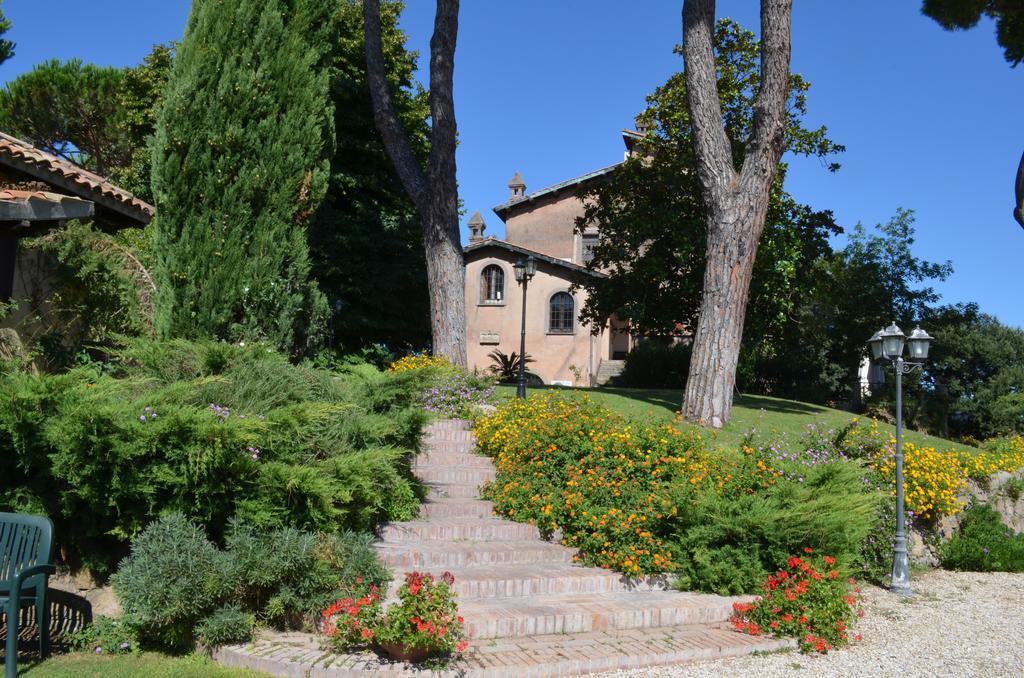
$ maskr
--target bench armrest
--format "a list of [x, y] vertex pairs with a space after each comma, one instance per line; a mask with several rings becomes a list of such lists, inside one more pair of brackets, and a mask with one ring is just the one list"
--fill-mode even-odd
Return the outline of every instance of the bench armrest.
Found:
[[[20, 599], [21, 589], [26, 580], [32, 577], [44, 574], [48, 576], [54, 574], [56, 570], [55, 565], [37, 565], [25, 569], [19, 572], [14, 579], [10, 595], [11, 599], [16, 600]], [[45, 580], [43, 586], [45, 589]]]

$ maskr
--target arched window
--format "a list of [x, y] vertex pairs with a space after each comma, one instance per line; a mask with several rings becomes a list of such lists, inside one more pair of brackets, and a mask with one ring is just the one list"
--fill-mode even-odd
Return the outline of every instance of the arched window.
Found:
[[502, 303], [504, 300], [504, 272], [500, 266], [492, 264], [485, 267], [481, 274], [481, 284], [480, 303]]
[[549, 301], [549, 313], [548, 332], [555, 334], [572, 334], [574, 330], [574, 301], [572, 296], [566, 292], [558, 292], [551, 297]]

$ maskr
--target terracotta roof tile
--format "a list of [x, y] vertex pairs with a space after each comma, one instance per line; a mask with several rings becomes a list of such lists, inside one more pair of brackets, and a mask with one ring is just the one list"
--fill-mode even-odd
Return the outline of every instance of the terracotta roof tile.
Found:
[[81, 198], [92, 200], [105, 207], [144, 224], [151, 220], [155, 212], [154, 207], [115, 185], [105, 178], [82, 168], [68, 161], [41, 150], [15, 137], [0, 132], [0, 164], [8, 165], [31, 174], [36, 178], [77, 194]]

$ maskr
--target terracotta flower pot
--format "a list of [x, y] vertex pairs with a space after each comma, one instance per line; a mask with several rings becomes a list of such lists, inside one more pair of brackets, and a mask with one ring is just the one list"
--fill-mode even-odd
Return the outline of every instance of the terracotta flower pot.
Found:
[[431, 648], [411, 647], [401, 643], [382, 643], [377, 646], [379, 650], [392, 659], [398, 661], [403, 661], [411, 663], [417, 663], [434, 656], [437, 652]]

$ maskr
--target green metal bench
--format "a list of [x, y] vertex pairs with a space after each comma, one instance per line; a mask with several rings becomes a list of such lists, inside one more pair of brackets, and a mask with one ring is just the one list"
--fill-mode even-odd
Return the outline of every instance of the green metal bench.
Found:
[[49, 612], [46, 599], [48, 578], [56, 569], [51, 563], [52, 536], [53, 530], [51, 521], [47, 517], [20, 514], [0, 513], [0, 604], [4, 608], [6, 620], [5, 678], [16, 678], [20, 609], [35, 605], [35, 622], [38, 627], [41, 657], [45, 659], [49, 654]]

